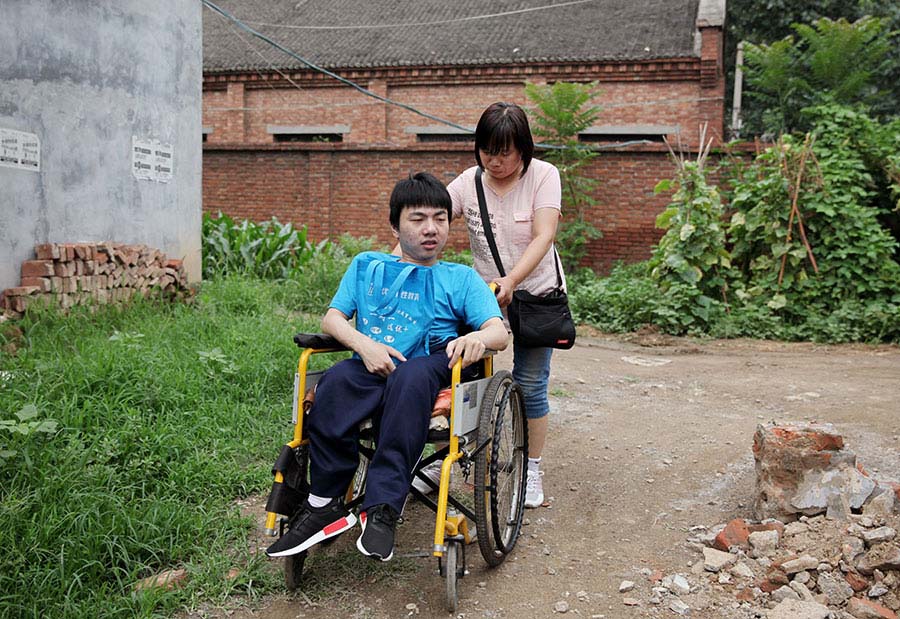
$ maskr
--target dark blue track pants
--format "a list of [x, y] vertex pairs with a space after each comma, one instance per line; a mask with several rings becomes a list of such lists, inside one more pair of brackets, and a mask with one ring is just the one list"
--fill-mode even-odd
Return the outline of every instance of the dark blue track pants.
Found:
[[376, 433], [376, 450], [369, 467], [363, 509], [385, 503], [401, 513], [411, 482], [413, 469], [421, 455], [426, 442], [430, 417], [436, 395], [440, 389], [450, 383], [451, 374], [446, 353], [442, 348], [429, 356], [410, 359], [400, 365], [386, 378], [369, 373], [360, 359], [348, 359], [335, 364], [320, 378], [306, 427], [310, 441], [310, 472], [312, 493], [324, 497], [344, 496], [358, 465], [358, 439], [360, 422], [372, 417]]

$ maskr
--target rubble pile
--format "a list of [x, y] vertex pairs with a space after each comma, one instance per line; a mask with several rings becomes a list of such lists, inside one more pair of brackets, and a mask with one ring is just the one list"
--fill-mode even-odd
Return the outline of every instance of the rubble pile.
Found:
[[0, 294], [0, 310], [21, 315], [30, 304], [41, 303], [65, 309], [75, 305], [93, 305], [124, 302], [136, 295], [147, 297], [153, 295], [180, 298], [189, 294], [187, 277], [181, 260], [167, 258], [160, 250], [142, 245], [131, 245], [109, 242], [96, 243], [62, 243], [40, 244], [35, 247], [36, 259], [23, 262], [21, 266], [21, 285], [3, 290]]
[[753, 440], [757, 475], [756, 520], [737, 518], [710, 528], [702, 525], [691, 527], [687, 546], [698, 554], [686, 573], [665, 575], [645, 568], [647, 594], [639, 600], [634, 583], [628, 582], [629, 601], [624, 604], [647, 606], [651, 616], [691, 615], [721, 619], [898, 619], [900, 596], [900, 483], [874, 480], [867, 474], [830, 425], [760, 425]]
[[810, 617], [841, 619], [896, 619], [900, 604], [900, 517], [896, 513], [897, 498], [893, 492], [881, 494], [885, 499], [871, 504], [865, 515], [851, 514], [847, 519], [834, 519], [824, 515], [802, 516], [797, 521], [786, 523], [774, 519], [755, 524], [736, 519], [707, 531], [700, 526], [688, 542], [704, 556], [694, 566], [695, 584], [720, 600], [732, 599], [731, 608], [750, 611], [740, 616], [774, 619], [799, 619]]

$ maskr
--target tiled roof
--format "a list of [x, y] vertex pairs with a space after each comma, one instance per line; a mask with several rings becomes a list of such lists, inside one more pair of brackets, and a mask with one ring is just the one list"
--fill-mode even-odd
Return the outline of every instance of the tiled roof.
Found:
[[[245, 0], [211, 0], [212, 2], [304, 58], [326, 68], [356, 68], [435, 65], [469, 65], [547, 62], [579, 62], [696, 57], [695, 35], [699, 0]], [[207, 7], [203, 13], [204, 71], [213, 72], [303, 68], [303, 63], [269, 46]]]

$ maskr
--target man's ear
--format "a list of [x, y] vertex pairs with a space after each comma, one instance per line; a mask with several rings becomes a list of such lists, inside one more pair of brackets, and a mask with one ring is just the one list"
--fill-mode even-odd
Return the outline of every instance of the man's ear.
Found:
[[391, 226], [391, 230], [394, 237], [394, 238], [399, 240], [399, 230], [393, 226]]

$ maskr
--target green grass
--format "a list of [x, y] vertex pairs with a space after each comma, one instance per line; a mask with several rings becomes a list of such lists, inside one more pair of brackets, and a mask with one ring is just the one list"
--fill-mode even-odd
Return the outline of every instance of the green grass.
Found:
[[[251, 596], [279, 586], [281, 581], [245, 548], [249, 522], [241, 517], [234, 499], [265, 491], [271, 482], [269, 471], [281, 443], [289, 438], [291, 395], [297, 350], [290, 337], [299, 330], [318, 331], [318, 319], [298, 312], [296, 284], [233, 279], [206, 283], [192, 305], [138, 302], [125, 309], [77, 310], [65, 318], [48, 312], [30, 314], [13, 329], [0, 330], [0, 549], [0, 617], [163, 617], [198, 600], [221, 600], [237, 591]], [[140, 578], [181, 566], [191, 575], [186, 587], [173, 591], [132, 594], [131, 586]], [[231, 582], [224, 577], [231, 567], [240, 567], [241, 575]], [[45, 421], [56, 421], [56, 430], [37, 429]], [[23, 411], [32, 411], [30, 420], [19, 422]]]

